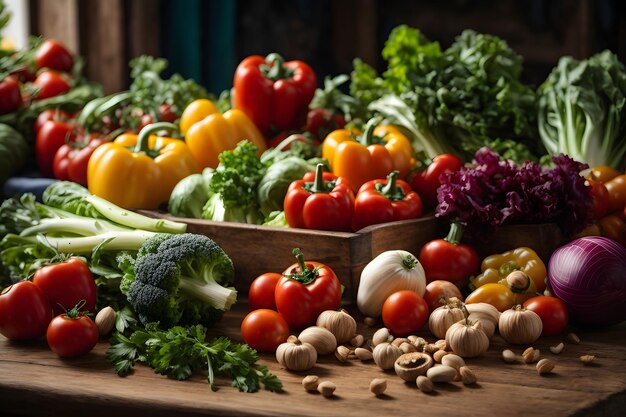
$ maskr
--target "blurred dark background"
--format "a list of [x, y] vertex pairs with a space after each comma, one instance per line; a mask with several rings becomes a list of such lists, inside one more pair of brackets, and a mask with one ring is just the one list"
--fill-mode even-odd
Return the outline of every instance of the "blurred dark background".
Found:
[[238, 63], [247, 55], [279, 52], [286, 60], [300, 59], [309, 63], [316, 71], [321, 82], [325, 76], [351, 72], [353, 58], [358, 57], [380, 69], [384, 66], [379, 53], [392, 28], [400, 24], [407, 24], [421, 30], [429, 39], [438, 41], [446, 48], [462, 30], [469, 28], [501, 37], [524, 58], [524, 80], [536, 86], [543, 81], [560, 56], [569, 55], [582, 59], [607, 48], [616, 52], [622, 62], [626, 62], [626, 15], [624, 2], [616, 0], [335, 0], [242, 0], [235, 1], [198, 0], [31, 0], [31, 33], [58, 38], [86, 58], [86, 77], [103, 84], [107, 93], [124, 89], [129, 85], [128, 62], [134, 55], [147, 54], [168, 58], [168, 73], [176, 72], [199, 82], [215, 94], [232, 86], [232, 77]]

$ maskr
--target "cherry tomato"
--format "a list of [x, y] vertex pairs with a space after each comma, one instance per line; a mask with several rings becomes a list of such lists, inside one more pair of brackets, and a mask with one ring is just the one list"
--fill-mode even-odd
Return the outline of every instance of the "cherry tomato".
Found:
[[435, 157], [427, 166], [413, 174], [411, 181], [411, 186], [421, 197], [425, 207], [432, 208], [438, 204], [437, 195], [437, 190], [440, 185], [440, 176], [445, 173], [457, 171], [463, 165], [461, 160], [453, 154], [442, 154]]
[[430, 312], [432, 312], [438, 307], [445, 304], [445, 300], [450, 298], [455, 297], [462, 301], [463, 301], [463, 296], [459, 288], [454, 284], [449, 281], [443, 280], [435, 280], [427, 284], [423, 297], [427, 304]]
[[609, 195], [608, 210], [609, 213], [617, 212], [621, 213], [626, 205], [626, 174], [622, 174], [615, 177], [608, 181], [604, 183]]
[[323, 108], [313, 108], [308, 111], [306, 123], [304, 127], [304, 131], [311, 133], [316, 138], [322, 140], [331, 132], [338, 129], [343, 129], [346, 124], [345, 118], [340, 114], [335, 113], [330, 110]]
[[480, 263], [477, 251], [470, 245], [460, 243], [456, 244], [444, 239], [437, 239], [426, 243], [419, 252], [419, 260], [425, 271], [427, 282], [438, 280], [447, 280], [455, 283], [465, 281], [479, 270]]
[[97, 343], [99, 336], [99, 331], [97, 326], [91, 318], [73, 309], [66, 313], [59, 315], [52, 319], [48, 327], [46, 334], [47, 341], [51, 350], [61, 357], [76, 357], [86, 354], [91, 351]]
[[0, 115], [11, 113], [17, 110], [23, 103], [20, 87], [20, 83], [13, 77], [6, 77], [4, 80], [0, 81]]
[[43, 177], [53, 177], [54, 173], [54, 160], [57, 150], [68, 141], [73, 141], [75, 137], [72, 126], [67, 123], [49, 120], [44, 123], [41, 127], [35, 138], [35, 154], [38, 167]]
[[610, 196], [608, 191], [605, 185], [599, 181], [591, 180], [587, 180], [586, 182], [589, 187], [591, 187], [591, 193], [593, 202], [592, 207], [592, 213], [595, 220], [599, 219], [607, 214], [609, 203]]
[[39, 100], [63, 94], [69, 91], [71, 87], [68, 81], [56, 71], [48, 70], [39, 74], [33, 84], [39, 89], [35, 99]]
[[[333, 270], [329, 267], [321, 263], [313, 261], [304, 262], [300, 251], [297, 256], [298, 261], [284, 271], [275, 291], [275, 297], [277, 309], [292, 329], [301, 329], [315, 324], [318, 316], [325, 310], [337, 310], [341, 303], [341, 284]], [[311, 273], [306, 277], [315, 277], [309, 282], [303, 284], [300, 279], [309, 280], [301, 277], [305, 267], [308, 272], [304, 275]]]
[[259, 309], [268, 309], [277, 311], [275, 296], [276, 285], [282, 277], [282, 274], [270, 272], [258, 276], [253, 281], [250, 286], [248, 294], [248, 302], [251, 311]]
[[35, 120], [34, 125], [34, 129], [35, 133], [38, 133], [42, 126], [49, 120], [54, 121], [69, 122], [73, 117], [72, 115], [59, 109], [51, 109], [53, 108], [42, 111]]
[[549, 296], [537, 296], [529, 299], [523, 303], [523, 307], [538, 314], [542, 320], [543, 326], [542, 336], [556, 336], [562, 334], [568, 324], [569, 316], [567, 308], [564, 302], [558, 298]]
[[384, 301], [382, 312], [382, 318], [385, 325], [395, 336], [406, 336], [415, 333], [421, 329], [427, 321], [429, 316], [429, 310], [426, 301], [416, 292], [409, 290], [401, 290], [392, 294]]
[[286, 321], [278, 312], [267, 309], [260, 309], [249, 312], [243, 320], [241, 326], [241, 333], [245, 342], [253, 348], [261, 352], [270, 352], [275, 351], [280, 344], [286, 342], [289, 335], [289, 327]]
[[44, 266], [36, 271], [33, 278], [33, 283], [39, 287], [54, 310], [56, 315], [73, 308], [84, 299], [84, 304], [81, 308], [82, 311], [94, 311], [96, 302], [96, 285], [93, 276], [86, 263], [78, 257], [72, 257], [69, 260]]
[[160, 105], [158, 109], [158, 117], [159, 121], [174, 123], [178, 119], [179, 115], [173, 109], [171, 104], [166, 103]]
[[45, 334], [47, 328], [53, 316], [53, 311], [40, 288], [39, 288], [30, 281], [21, 281], [4, 289], [0, 295], [0, 333], [10, 340], [25, 340], [37, 338]]
[[74, 59], [72, 55], [64, 45], [58, 41], [53, 39], [47, 39], [38, 47], [35, 53], [35, 64], [38, 69], [44, 68], [48, 68], [59, 71], [68, 72], [72, 70], [74, 62]]
[[601, 235], [614, 240], [626, 247], [626, 222], [618, 213], [605, 216], [598, 221], [599, 226], [601, 233]]

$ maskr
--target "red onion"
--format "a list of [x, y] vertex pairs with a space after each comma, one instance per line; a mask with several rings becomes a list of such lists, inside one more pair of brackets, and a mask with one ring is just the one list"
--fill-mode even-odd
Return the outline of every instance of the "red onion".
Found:
[[590, 236], [577, 239], [557, 249], [550, 258], [548, 266], [548, 283], [555, 295], [566, 303], [572, 322], [583, 325], [609, 326], [626, 320], [626, 249], [615, 241], [604, 237]]

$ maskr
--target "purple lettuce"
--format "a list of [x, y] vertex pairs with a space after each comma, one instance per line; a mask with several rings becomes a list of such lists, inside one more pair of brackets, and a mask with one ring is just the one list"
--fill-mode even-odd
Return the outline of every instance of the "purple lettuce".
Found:
[[526, 162], [519, 166], [511, 161], [502, 159], [497, 153], [488, 148], [481, 148], [475, 154], [473, 164], [462, 168], [455, 172], [442, 175], [438, 195], [437, 217], [459, 222], [464, 226], [466, 235], [476, 237], [488, 235], [500, 226], [512, 224], [531, 224], [555, 222], [567, 236], [578, 232], [590, 223], [592, 198], [581, 172], [589, 166], [576, 161], [565, 155], [552, 156], [554, 167], [546, 168], [534, 162]]

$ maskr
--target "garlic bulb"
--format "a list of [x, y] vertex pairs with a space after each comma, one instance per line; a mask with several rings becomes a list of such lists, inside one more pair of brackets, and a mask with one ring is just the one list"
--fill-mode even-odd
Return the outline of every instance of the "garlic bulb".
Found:
[[356, 321], [349, 313], [344, 310], [338, 311], [330, 310], [326, 310], [319, 315], [317, 319], [317, 326], [322, 327], [327, 329], [335, 336], [337, 344], [342, 344], [348, 342], [356, 335], [357, 327]]
[[374, 361], [381, 369], [386, 370], [394, 368], [395, 361], [403, 354], [399, 347], [387, 342], [383, 342], [375, 346], [375, 347], [372, 353]]
[[514, 344], [529, 344], [538, 340], [541, 335], [543, 328], [543, 324], [539, 315], [532, 311], [525, 309], [519, 305], [511, 309], [506, 310], [501, 314], [499, 322], [499, 332], [503, 339], [509, 343]]
[[357, 295], [357, 305], [359, 309], [365, 316], [374, 317], [380, 317], [382, 312], [382, 306], [389, 295], [401, 290], [411, 290], [417, 292], [420, 296], [424, 295], [426, 284], [425, 272], [421, 264], [415, 256], [408, 251], [400, 250], [390, 250], [381, 253], [368, 263], [361, 273]]
[[465, 319], [452, 325], [446, 332], [445, 339], [448, 347], [457, 355], [464, 358], [480, 356], [488, 350], [489, 346], [489, 340], [483, 330], [480, 322], [470, 322]]
[[324, 327], [316, 326], [312, 326], [305, 329], [299, 334], [298, 339], [303, 343], [309, 343], [314, 346], [319, 355], [324, 355], [333, 353], [338, 345], [334, 334]]
[[478, 321], [481, 323], [481, 327], [489, 339], [491, 339], [495, 333], [496, 328], [496, 324], [489, 318], [487, 318], [483, 315], [478, 314], [474, 313], [469, 313], [468, 320], [472, 322]]
[[281, 365], [290, 370], [299, 371], [303, 371], [311, 369], [316, 364], [317, 358], [317, 350], [309, 343], [302, 343], [297, 339], [293, 342], [286, 342], [279, 345], [276, 351], [276, 359]]
[[446, 330], [453, 324], [465, 318], [463, 310], [455, 303], [449, 303], [445, 305], [437, 308], [430, 314], [428, 322], [429, 328], [432, 334], [438, 338], [441, 339], [445, 338]]
[[500, 312], [497, 308], [490, 304], [486, 303], [466, 303], [465, 306], [470, 314], [474, 314], [474, 317], [481, 318], [481, 317], [492, 321], [496, 327], [499, 321], [500, 316]]

